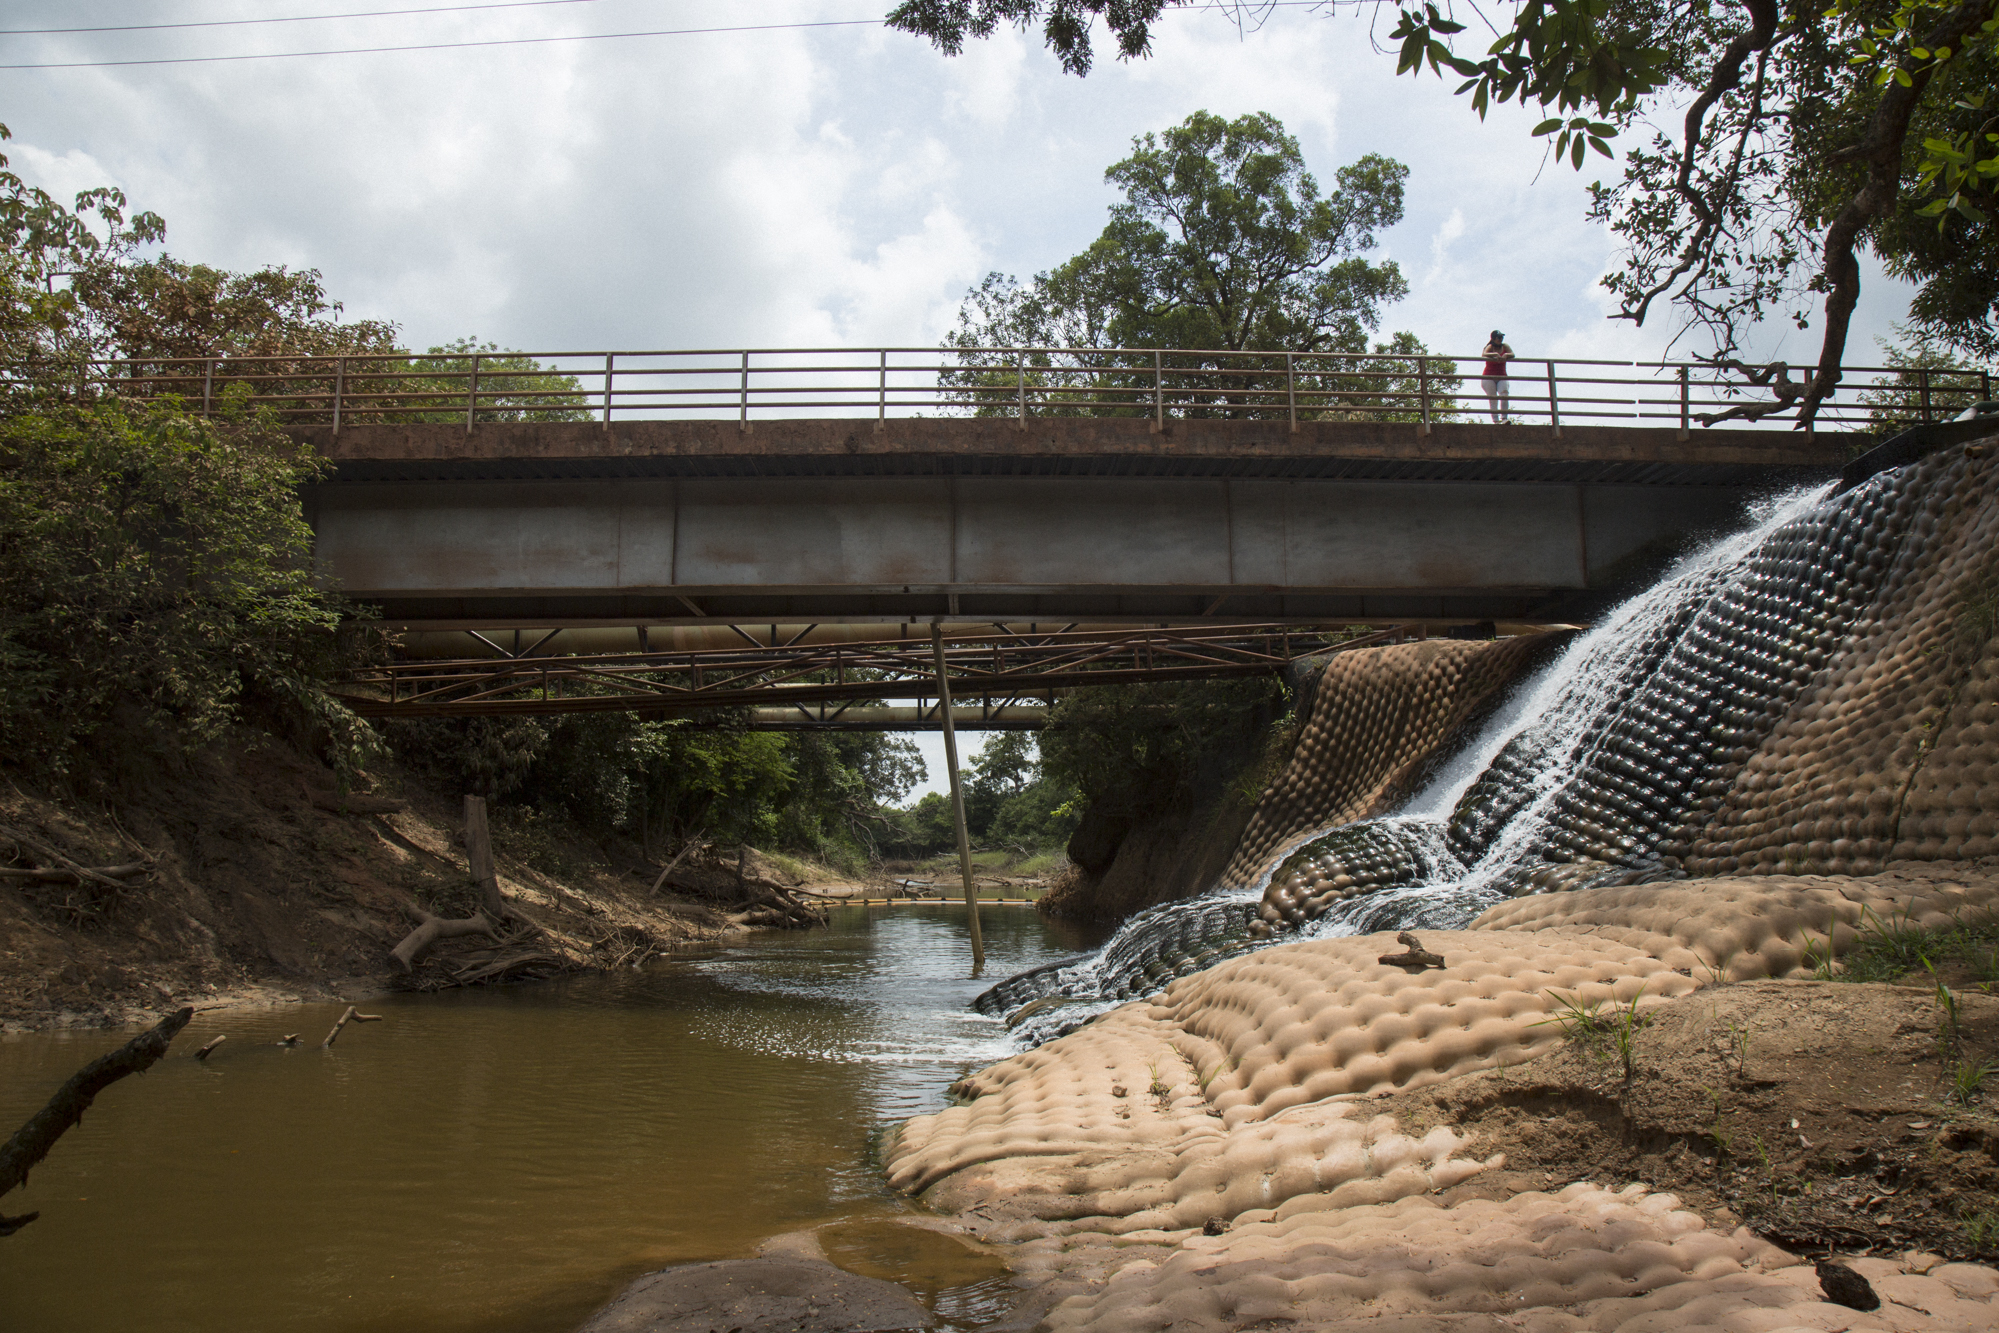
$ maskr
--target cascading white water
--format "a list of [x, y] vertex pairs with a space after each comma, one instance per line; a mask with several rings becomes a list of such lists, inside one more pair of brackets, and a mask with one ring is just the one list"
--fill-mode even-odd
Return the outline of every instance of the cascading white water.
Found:
[[1796, 490], [1749, 506], [1750, 525], [1680, 558], [1657, 584], [1615, 607], [1521, 688], [1489, 722], [1477, 738], [1451, 759], [1424, 789], [1408, 800], [1398, 813], [1411, 819], [1447, 820], [1471, 786], [1514, 739], [1536, 732], [1537, 750], [1546, 759], [1534, 777], [1543, 803], [1592, 725], [1615, 700], [1631, 666], [1690, 603], [1710, 598], [1718, 585], [1772, 534], [1824, 503], [1829, 486]]
[[[1672, 876], [1656, 849], [1730, 750], [1771, 722], [1869, 596], [1870, 580], [1837, 565], [1882, 508], [1876, 482], [1834, 499], [1826, 487], [1795, 490], [1752, 507], [1748, 524], [1681, 559], [1659, 582], [1615, 608], [1518, 690], [1472, 742], [1391, 816], [1322, 829], [1273, 860], [1252, 890], [1237, 889], [1151, 909], [1133, 918], [1099, 954], [1058, 971], [1012, 978], [979, 998], [980, 1009], [995, 1014], [1050, 994], [1098, 1009], [1264, 943], [1262, 926], [1251, 927], [1251, 898], [1284, 874], [1317, 893], [1289, 867], [1319, 862], [1311, 884], [1358, 883], [1351, 896], [1304, 911], [1294, 895], [1280, 925], [1307, 935], [1347, 935], [1382, 929], [1461, 927], [1505, 894], [1591, 882], [1633, 882]], [[1079, 1014], [1037, 1021], [1036, 1040], [1075, 1025]]]

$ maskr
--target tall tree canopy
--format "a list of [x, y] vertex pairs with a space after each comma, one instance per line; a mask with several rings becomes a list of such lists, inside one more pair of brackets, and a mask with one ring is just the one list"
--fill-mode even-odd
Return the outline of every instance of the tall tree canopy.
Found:
[[1365, 335], [1379, 325], [1382, 306], [1406, 294], [1407, 285], [1393, 261], [1368, 261], [1378, 231], [1401, 220], [1406, 166], [1374, 154], [1338, 171], [1332, 194], [1323, 194], [1296, 141], [1273, 116], [1259, 112], [1230, 121], [1201, 110], [1171, 130], [1135, 138], [1131, 156], [1107, 168], [1104, 179], [1124, 191], [1101, 235], [1086, 250], [1024, 287], [994, 274], [971, 296], [961, 318], [960, 344], [998, 346], [1151, 347], [1228, 350], [1365, 350]]
[[[995, 272], [969, 293], [947, 346], [959, 348], [968, 368], [952, 378], [983, 411], [1008, 412], [1016, 373], [994, 368], [973, 349], [1186, 349], [1196, 352], [1366, 353], [1385, 306], [1406, 294], [1407, 285], [1394, 261], [1370, 259], [1379, 231], [1401, 220], [1406, 166], [1372, 153], [1338, 170], [1330, 194], [1307, 169], [1300, 146], [1273, 115], [1256, 112], [1231, 121], [1201, 110], [1174, 128], [1134, 138], [1132, 155], [1108, 167], [1104, 178], [1123, 192], [1100, 236], [1082, 252], [1026, 284]], [[1153, 410], [1151, 362], [1036, 351], [1022, 358], [1036, 390], [1055, 410], [1142, 416]], [[1163, 396], [1179, 414], [1257, 415], [1287, 374], [1283, 359], [1176, 355]], [[1299, 389], [1345, 409], [1394, 410], [1414, 389], [1414, 360], [1362, 365], [1320, 360], [1304, 370]], [[1373, 349], [1405, 358], [1425, 350], [1406, 332]], [[1432, 373], [1448, 377], [1448, 363], [1438, 363]]]
[[[1870, 247], [1892, 272], [1919, 285], [1909, 316], [1919, 336], [1975, 355], [1992, 356], [1999, 343], [1999, 0], [1763, 0], [1515, 0], [1484, 51], [1465, 44], [1467, 25], [1426, 0], [1394, 9], [1398, 72], [1455, 76], [1479, 115], [1511, 99], [1549, 113], [1534, 130], [1577, 170], [1622, 134], [1645, 138], [1625, 154], [1620, 179], [1593, 186], [1592, 214], [1624, 240], [1626, 263], [1605, 282], [1621, 301], [1618, 316], [1642, 324], [1663, 301], [1710, 337], [1717, 358], [1734, 354], [1749, 325], [1770, 313], [1823, 324], [1819, 365], [1800, 406], [1801, 423], [1835, 390], [1860, 282], [1858, 250]], [[1047, 43], [1070, 72], [1084, 75], [1092, 65], [1091, 25], [1103, 19], [1124, 59], [1143, 56], [1169, 0], [907, 0], [888, 15], [890, 25], [928, 37], [949, 54], [1007, 22], [1024, 28], [1041, 20]]]

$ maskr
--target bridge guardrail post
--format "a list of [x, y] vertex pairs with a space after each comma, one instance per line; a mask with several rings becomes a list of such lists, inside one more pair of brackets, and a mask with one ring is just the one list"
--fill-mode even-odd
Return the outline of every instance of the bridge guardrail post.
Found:
[[468, 436], [473, 432], [478, 391], [480, 354], [474, 353], [471, 358], [470, 372], [468, 382], [468, 396], [466, 414], [466, 432]]
[[885, 428], [886, 410], [886, 382], [888, 363], [888, 350], [884, 347], [880, 352], [878, 391], [878, 416], [875, 429], [879, 432]]
[[1690, 435], [1690, 393], [1689, 368], [1685, 365], [1680, 365], [1677, 373], [1680, 403], [1680, 418], [1677, 439], [1686, 440]]
[[1298, 432], [1295, 375], [1295, 358], [1292, 352], [1287, 351], [1285, 355], [1287, 382], [1287, 393], [1289, 416], [1289, 431], [1294, 434]]
[[1922, 424], [1932, 424], [1932, 405], [1930, 379], [1930, 373], [1927, 367], [1918, 368], [1921, 419]]
[[1547, 378], [1552, 434], [1554, 438], [1560, 438], [1562, 433], [1558, 395], [1557, 378], [1554, 361], [1551, 359], [1546, 362]]
[[739, 432], [749, 431], [748, 412], [749, 400], [748, 396], [750, 372], [750, 355], [747, 349], [741, 353], [741, 364], [739, 422]]
[[1017, 352], [1017, 420], [1018, 428], [1024, 430], [1026, 422], [1025, 361], [1025, 351], [1022, 349]]
[[1154, 349], [1154, 410], [1153, 433], [1163, 433], [1163, 353], [1161, 349]]
[[344, 377], [346, 357], [342, 356], [336, 358], [332, 403], [332, 433], [337, 437], [341, 432], [344, 389]]
[[611, 425], [615, 353], [606, 353], [605, 358], [603, 412], [602, 419], [603, 429], [608, 432]]
[[1431, 432], [1430, 409], [1429, 364], [1427, 358], [1419, 358], [1419, 410], [1420, 416], [1419, 435], [1427, 437]]
[[208, 358], [204, 364], [203, 416], [206, 418], [212, 415], [212, 396], [213, 378], [215, 363], [213, 358]]

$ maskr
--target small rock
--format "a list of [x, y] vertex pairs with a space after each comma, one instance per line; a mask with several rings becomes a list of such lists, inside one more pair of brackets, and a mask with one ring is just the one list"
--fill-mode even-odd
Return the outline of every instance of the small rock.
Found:
[[1228, 1223], [1220, 1217], [1212, 1217], [1205, 1222], [1202, 1233], [1206, 1236], [1220, 1236], [1228, 1230]]
[[1816, 1272], [1823, 1292], [1830, 1303], [1861, 1311], [1872, 1311], [1881, 1307], [1880, 1298], [1866, 1278], [1842, 1263], [1828, 1259], [1817, 1261]]

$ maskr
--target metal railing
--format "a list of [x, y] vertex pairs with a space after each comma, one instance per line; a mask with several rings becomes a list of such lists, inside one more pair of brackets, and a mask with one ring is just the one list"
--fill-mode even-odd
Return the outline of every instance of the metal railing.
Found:
[[[1502, 420], [1545, 426], [1558, 437], [1565, 423], [1676, 426], [1683, 436], [1716, 415], [1732, 427], [1791, 427], [1796, 411], [1780, 406], [1771, 390], [1709, 363], [1525, 357], [1510, 362], [1503, 400], [1486, 393], [1479, 356], [1136, 349], [891, 347], [170, 358], [94, 361], [65, 369], [59, 391], [143, 399], [171, 396], [203, 414], [260, 407], [288, 426], [462, 424], [465, 430], [502, 422], [613, 422], [655, 419], [732, 419], [742, 430], [759, 421], [819, 416], [887, 420], [936, 416], [1029, 420], [1070, 417], [1238, 420], [1407, 422], [1426, 432], [1433, 422]], [[1946, 419], [1970, 403], [1992, 398], [1993, 372], [1934, 367], [1853, 366], [1817, 415], [1820, 428], [1873, 428]], [[32, 366], [0, 369], [0, 392], [47, 393], [53, 382]]]

